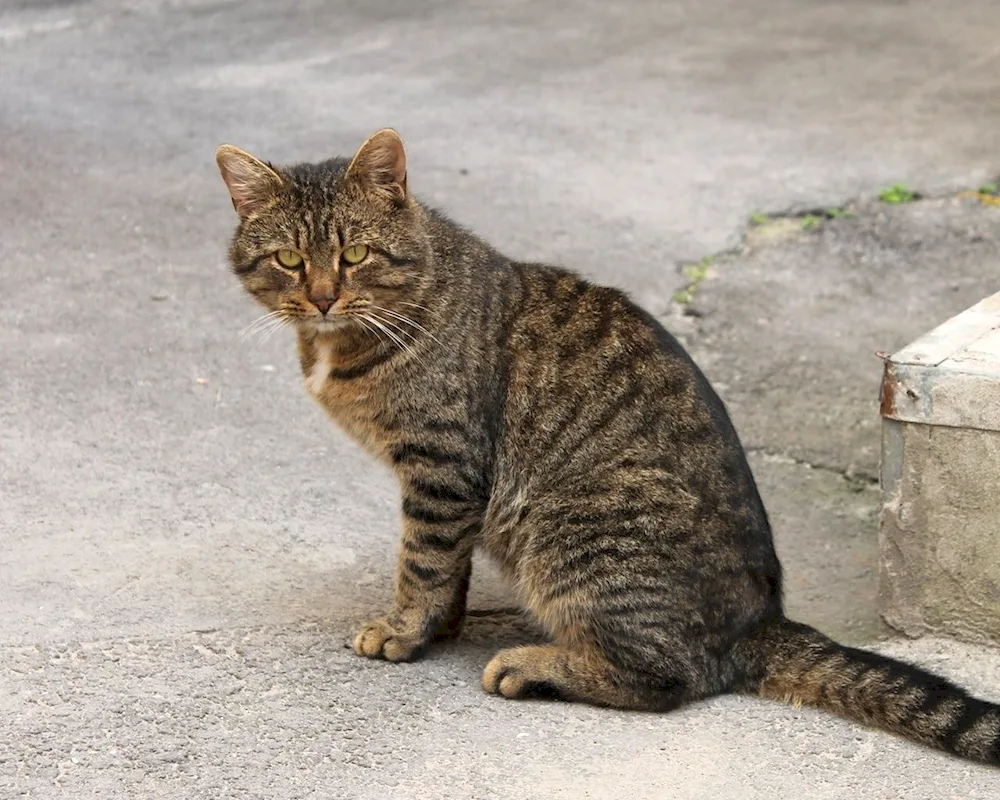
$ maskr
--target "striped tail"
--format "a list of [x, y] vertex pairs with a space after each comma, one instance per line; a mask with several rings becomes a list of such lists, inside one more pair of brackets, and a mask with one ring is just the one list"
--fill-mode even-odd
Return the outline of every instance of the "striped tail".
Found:
[[1000, 705], [975, 698], [945, 679], [905, 663], [873, 653], [840, 645], [809, 626], [782, 619], [770, 621], [747, 642], [749, 659], [758, 668], [752, 671], [764, 675], [755, 689], [760, 696], [820, 708], [864, 724], [897, 733], [908, 739], [976, 761], [1000, 765]]

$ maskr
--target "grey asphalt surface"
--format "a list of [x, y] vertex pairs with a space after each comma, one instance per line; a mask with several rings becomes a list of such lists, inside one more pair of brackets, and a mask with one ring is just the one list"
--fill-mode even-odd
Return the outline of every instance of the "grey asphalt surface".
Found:
[[[888, 639], [874, 612], [878, 350], [892, 350], [997, 289], [1000, 211], [952, 195], [1000, 175], [1000, 6], [992, 0], [885, 2], [682, 0], [671, 4], [314, 2], [195, 0], [4, 0], [0, 23], [0, 798], [123, 798], [996, 798], [1000, 775], [818, 713], [745, 698], [723, 697], [664, 716], [629, 714], [565, 704], [513, 703], [482, 694], [478, 675], [494, 649], [535, 637], [488, 564], [477, 565], [467, 635], [411, 666], [358, 660], [345, 644], [390, 599], [398, 504], [392, 479], [331, 427], [303, 392], [289, 333], [241, 344], [239, 332], [258, 314], [224, 266], [234, 217], [211, 155], [226, 140], [277, 162], [349, 154], [373, 129], [392, 124], [408, 140], [411, 188], [514, 256], [563, 263], [626, 289], [686, 340], [731, 407], [773, 518], [792, 614], [850, 642], [865, 643], [938, 669], [979, 693], [1000, 701], [1000, 651], [942, 641]], [[794, 224], [746, 233], [749, 214], [821, 208], [852, 202], [855, 214], [805, 232]], [[685, 282], [682, 264], [718, 254], [686, 315], [670, 298]], [[872, 201], [879, 188], [902, 180], [932, 198], [892, 209]]]

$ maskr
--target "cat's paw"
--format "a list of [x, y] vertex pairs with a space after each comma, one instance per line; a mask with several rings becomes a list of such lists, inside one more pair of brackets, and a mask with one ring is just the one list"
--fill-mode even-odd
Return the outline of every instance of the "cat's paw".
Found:
[[538, 657], [545, 651], [536, 647], [521, 647], [502, 650], [495, 655], [487, 665], [482, 676], [482, 684], [485, 691], [491, 694], [497, 694], [509, 699], [539, 698], [544, 699], [562, 699], [563, 693], [553, 678], [546, 659]]
[[381, 658], [392, 662], [409, 661], [417, 656], [425, 643], [422, 637], [396, 629], [385, 619], [376, 619], [363, 627], [354, 640], [353, 647], [357, 654], [370, 658]]

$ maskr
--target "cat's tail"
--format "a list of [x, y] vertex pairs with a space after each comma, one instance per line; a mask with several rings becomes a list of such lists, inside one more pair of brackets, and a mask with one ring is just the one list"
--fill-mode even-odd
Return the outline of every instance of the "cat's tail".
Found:
[[766, 698], [814, 706], [873, 727], [885, 729], [926, 745], [977, 761], [1000, 765], [1000, 705], [977, 699], [947, 680], [913, 666], [885, 656], [840, 645], [809, 626], [780, 618], [765, 622], [757, 632], [739, 646], [749, 674], [756, 675], [747, 688]]

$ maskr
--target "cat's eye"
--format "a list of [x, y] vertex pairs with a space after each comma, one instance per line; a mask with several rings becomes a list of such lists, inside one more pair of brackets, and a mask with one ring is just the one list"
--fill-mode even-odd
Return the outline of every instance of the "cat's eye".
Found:
[[368, 246], [363, 244], [355, 244], [347, 247], [343, 250], [341, 255], [343, 259], [347, 264], [352, 265], [358, 264], [366, 258], [369, 252]]
[[303, 263], [303, 257], [298, 253], [289, 249], [282, 249], [275, 252], [275, 257], [278, 263], [283, 267], [290, 269], [296, 269], [301, 267]]

